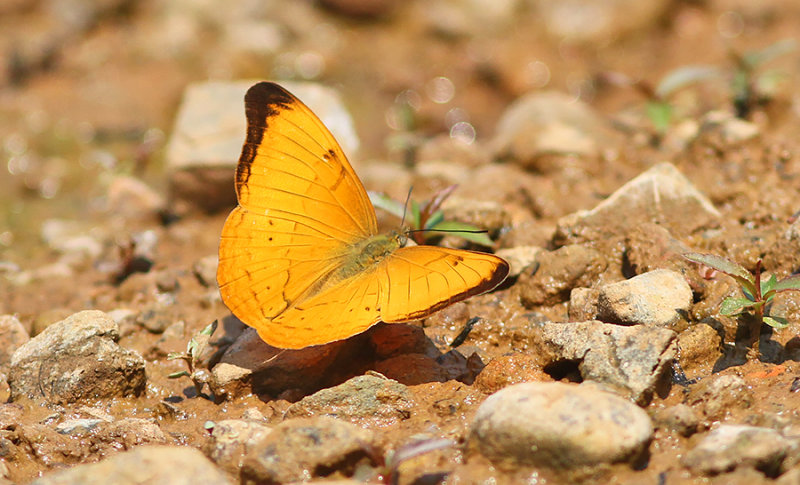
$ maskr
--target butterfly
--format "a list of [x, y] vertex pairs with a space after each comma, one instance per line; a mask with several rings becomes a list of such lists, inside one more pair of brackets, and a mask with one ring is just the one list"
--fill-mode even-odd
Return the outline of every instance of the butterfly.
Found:
[[262, 340], [275, 347], [293, 349], [337, 341], [362, 332], [378, 322], [396, 323], [418, 320], [450, 304], [495, 288], [508, 276], [508, 262], [492, 254], [424, 245], [404, 247], [406, 236], [401, 232], [378, 234], [376, 214], [364, 188], [333, 135], [307, 106], [279, 85], [263, 81], [250, 87], [244, 98], [248, 129], [234, 179], [239, 205], [228, 215], [221, 233], [217, 279], [222, 299], [234, 315], [257, 331]]

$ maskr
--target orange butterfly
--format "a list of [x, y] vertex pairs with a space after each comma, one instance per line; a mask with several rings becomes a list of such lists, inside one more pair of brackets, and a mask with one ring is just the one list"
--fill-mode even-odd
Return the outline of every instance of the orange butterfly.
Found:
[[251, 87], [245, 97], [247, 136], [236, 171], [235, 183], [239, 204], [228, 217], [222, 230], [217, 277], [222, 299], [235, 316], [258, 331], [259, 336], [271, 346], [294, 349], [331, 342], [358, 334], [381, 320], [388, 323], [405, 322], [422, 318], [448, 305], [495, 288], [507, 277], [508, 265], [503, 259], [490, 254], [431, 246], [403, 247], [406, 236], [400, 233], [378, 234], [375, 211], [365, 190], [334, 137], [310, 109], [278, 84], [262, 82]]

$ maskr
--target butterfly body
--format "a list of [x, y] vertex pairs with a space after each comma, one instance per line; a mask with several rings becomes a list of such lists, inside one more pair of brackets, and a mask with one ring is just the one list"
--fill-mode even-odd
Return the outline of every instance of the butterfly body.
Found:
[[248, 132], [236, 173], [236, 187], [239, 204], [228, 217], [223, 228], [217, 277], [223, 301], [237, 317], [257, 330], [263, 341], [280, 348], [299, 348], [339, 340], [361, 332], [381, 320], [389, 323], [416, 320], [461, 299], [493, 289], [507, 276], [508, 263], [490, 254], [428, 246], [404, 247], [405, 233], [378, 234], [376, 215], [364, 189], [335, 139], [319, 119], [302, 103], [276, 83], [260, 83], [250, 88], [245, 98]]

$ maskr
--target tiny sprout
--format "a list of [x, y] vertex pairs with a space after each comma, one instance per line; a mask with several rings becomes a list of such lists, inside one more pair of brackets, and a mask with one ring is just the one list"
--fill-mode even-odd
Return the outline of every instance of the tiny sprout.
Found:
[[754, 317], [750, 335], [754, 352], [758, 354], [758, 338], [761, 326], [765, 323], [776, 329], [782, 329], [789, 325], [786, 318], [765, 313], [766, 308], [771, 302], [777, 293], [787, 291], [800, 291], [800, 275], [794, 275], [778, 281], [773, 273], [767, 280], [762, 279], [762, 271], [761, 260], [758, 261], [755, 270], [752, 274], [742, 266], [726, 258], [711, 254], [687, 253], [683, 255], [688, 260], [702, 264], [729, 275], [738, 283], [744, 297], [727, 297], [720, 306], [720, 314], [730, 316], [742, 314], [750, 310]]
[[179, 353], [175, 352], [168, 354], [167, 359], [170, 360], [180, 359], [186, 362], [188, 370], [179, 371], [169, 375], [169, 379], [175, 379], [187, 376], [193, 381], [197, 394], [200, 395], [204, 386], [209, 380], [208, 372], [204, 369], [199, 369], [200, 359], [208, 345], [211, 337], [217, 328], [218, 322], [215, 320], [194, 336], [189, 341], [185, 352]]
[[720, 70], [712, 66], [704, 65], [690, 65], [677, 68], [666, 74], [655, 87], [644, 80], [632, 78], [619, 72], [608, 72], [603, 74], [602, 80], [613, 86], [632, 88], [637, 91], [646, 98], [645, 112], [658, 137], [663, 136], [674, 121], [674, 105], [671, 99], [676, 92], [692, 85], [722, 76]]
[[[421, 204], [413, 200], [409, 200], [410, 213], [407, 217], [409, 221], [411, 238], [418, 244], [430, 243], [430, 239], [439, 235], [437, 232], [451, 233], [456, 236], [483, 246], [492, 247], [493, 243], [484, 230], [470, 224], [453, 221], [445, 220], [441, 206], [457, 187], [457, 185], [451, 185], [439, 191], [429, 200]], [[369, 192], [370, 200], [375, 207], [380, 208], [400, 218], [406, 217], [404, 204], [383, 194], [373, 192]]]
[[757, 105], [766, 103], [773, 95], [780, 80], [785, 77], [785, 73], [778, 70], [761, 70], [761, 66], [775, 59], [793, 52], [797, 49], [797, 42], [793, 39], [783, 39], [760, 50], [750, 51], [740, 54], [734, 51], [729, 52], [736, 66], [732, 79], [733, 102], [737, 117], [746, 118]]

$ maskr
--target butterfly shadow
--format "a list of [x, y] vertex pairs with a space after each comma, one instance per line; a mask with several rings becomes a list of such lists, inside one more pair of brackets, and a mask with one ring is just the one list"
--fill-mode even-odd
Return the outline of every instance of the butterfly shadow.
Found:
[[379, 323], [363, 333], [344, 340], [295, 350], [275, 348], [262, 341], [254, 329], [247, 327], [225, 351], [213, 369], [217, 379], [214, 392], [218, 399], [251, 392], [266, 401], [276, 398], [294, 402], [319, 390], [339, 385], [351, 378], [373, 371], [406, 385], [455, 380], [470, 384], [485, 365], [476, 354], [467, 358], [455, 349], [445, 352], [440, 351], [418, 325], [400, 323], [392, 324]]

